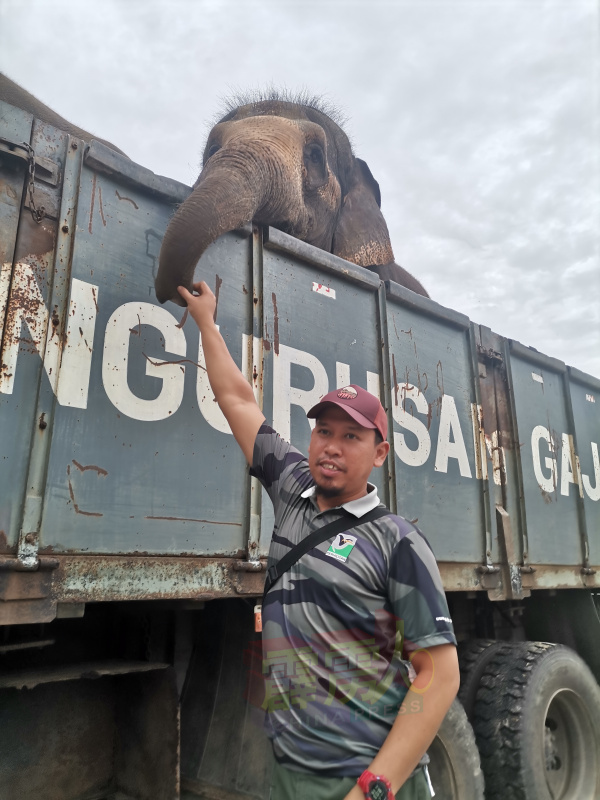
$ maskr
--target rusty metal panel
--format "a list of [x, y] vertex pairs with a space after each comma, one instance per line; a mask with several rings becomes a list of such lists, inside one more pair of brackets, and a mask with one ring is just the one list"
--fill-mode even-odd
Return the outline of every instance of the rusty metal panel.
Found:
[[[583, 565], [585, 557], [583, 542], [584, 534], [579, 508], [580, 481], [578, 477], [577, 459], [579, 454], [575, 451], [574, 432], [570, 417], [570, 399], [567, 386], [565, 365], [513, 342], [510, 349], [510, 389], [515, 412], [518, 434], [528, 551], [525, 556], [531, 564], [560, 565]], [[579, 447], [591, 452], [592, 427], [585, 431], [588, 440], [579, 442]], [[597, 528], [593, 535], [598, 536]]]
[[[382, 366], [381, 345], [377, 306], [379, 282], [371, 273], [328, 254], [324, 254], [278, 231], [271, 230], [263, 254], [263, 346], [264, 368], [263, 383], [265, 416], [279, 433], [303, 452], [307, 452], [311, 429], [306, 413], [330, 389], [355, 383], [365, 386], [376, 395], [380, 395], [379, 378]], [[265, 497], [262, 507], [262, 523], [261, 544], [263, 551], [268, 547], [273, 521], [271, 502]], [[386, 500], [385, 472], [375, 469], [370, 478], [377, 485], [381, 497]]]
[[[60, 183], [44, 183], [36, 178], [35, 191], [36, 204], [45, 208], [45, 216], [38, 224], [25, 207], [21, 213], [16, 242], [9, 243], [5, 256], [13, 249], [8, 261], [3, 263], [0, 284], [0, 316], [3, 326], [0, 354], [0, 411], [3, 421], [0, 427], [0, 445], [2, 456], [0, 460], [0, 537], [9, 551], [16, 547], [22, 525], [22, 517], [25, 505], [25, 489], [30, 468], [30, 456], [39, 439], [44, 437], [45, 419], [35, 419], [39, 393], [47, 397], [50, 387], [52, 357], [55, 353], [54, 324], [55, 315], [50, 307], [55, 280], [54, 264], [58, 222], [56, 216], [61, 194]], [[54, 128], [36, 122], [31, 137], [31, 144], [37, 156], [56, 164], [59, 174], [64, 163], [68, 137]], [[8, 223], [9, 240], [15, 229], [13, 217]], [[14, 198], [13, 215], [17, 209], [17, 198]], [[43, 464], [39, 477], [43, 483]], [[4, 241], [4, 226], [0, 238]]]
[[27, 173], [27, 163], [23, 158], [23, 150], [19, 147], [20, 143], [29, 142], [33, 118], [21, 110], [0, 102], [0, 225], [2, 233], [0, 240], [0, 332], [3, 327], [6, 294], [9, 284], [23, 192]]
[[570, 396], [572, 408], [577, 459], [575, 466], [577, 472], [579, 495], [583, 494], [582, 500], [589, 542], [589, 563], [600, 567], [600, 381], [575, 369], [569, 368]]
[[[121, 184], [118, 177], [83, 168], [72, 262], [68, 324], [59, 380], [41, 533], [41, 552], [67, 553], [80, 551], [85, 543], [85, 553], [243, 554], [245, 543], [246, 465], [208, 388], [197, 328], [191, 319], [180, 329], [183, 310], [171, 303], [161, 308], [155, 301], [153, 282], [162, 237], [173, 207], [139, 187]], [[218, 296], [217, 320], [238, 364], [244, 360], [244, 335], [250, 331], [250, 257], [249, 232], [226, 235], [209, 249], [198, 266], [198, 276], [210, 282]]]
[[[29, 142], [33, 117], [4, 103], [0, 103], [0, 138], [5, 141], [0, 143], [0, 359], [0, 377], [6, 372], [1, 346], [2, 342], [13, 270], [13, 260], [22, 200], [27, 172], [27, 163], [21, 158], [13, 156], [10, 143]], [[0, 552], [8, 552], [15, 545], [18, 532], [16, 525], [18, 514], [15, 502], [16, 497], [20, 498], [27, 448], [18, 454], [14, 452], [18, 443], [27, 435], [29, 427], [25, 419], [20, 420], [20, 430], [14, 430], [13, 425], [17, 424], [15, 412], [19, 402], [4, 393], [0, 393], [0, 415], [3, 420], [10, 414], [15, 421], [11, 426], [0, 425], [0, 486], [6, 487], [6, 492], [0, 493]]]
[[[0, 137], [30, 137], [36, 156], [36, 204], [45, 206], [47, 216], [37, 225], [26, 204], [19, 217], [24, 167], [0, 160], [0, 223], [2, 230], [0, 313], [3, 329], [0, 381], [0, 553], [7, 555], [0, 591], [1, 619], [28, 622], [52, 619], [58, 602], [78, 604], [104, 600], [195, 598], [259, 594], [263, 578], [259, 556], [266, 555], [272, 524], [271, 506], [249, 480], [244, 460], [214, 401], [207, 382], [197, 329], [177, 305], [156, 303], [153, 285], [162, 237], [173, 208], [190, 191], [94, 143], [84, 158], [83, 144], [22, 114], [0, 108]], [[466, 317], [390, 283], [384, 288], [374, 274], [274, 230], [248, 229], [219, 238], [200, 260], [195, 274], [214, 288], [218, 297], [217, 321], [235, 360], [253, 383], [268, 420], [305, 453], [311, 430], [304, 412], [330, 388], [356, 381], [380, 395], [388, 411], [394, 451], [386, 468], [372, 475], [383, 499], [419, 525], [433, 545], [449, 590], [492, 590], [496, 597], [518, 597], [536, 587], [596, 586], [592, 567], [600, 561], [599, 381], [470, 323]]]
[[[468, 319], [425, 298], [414, 301], [408, 292], [392, 285], [388, 294], [387, 323], [392, 395], [393, 438], [395, 457], [396, 489], [400, 513], [409, 519], [416, 519], [431, 543], [438, 560], [446, 562], [486, 562], [486, 526], [479, 433], [475, 427], [477, 402], [474, 385], [473, 360]], [[497, 550], [489, 555], [498, 558]]]
[[165, 557], [133, 555], [129, 557], [87, 555], [81, 554], [60, 557], [53, 592], [54, 601], [73, 603], [83, 603], [99, 601], [162, 599], [212, 599], [217, 597], [261, 594], [264, 581], [264, 572], [246, 572], [237, 570], [238, 562], [234, 559]]

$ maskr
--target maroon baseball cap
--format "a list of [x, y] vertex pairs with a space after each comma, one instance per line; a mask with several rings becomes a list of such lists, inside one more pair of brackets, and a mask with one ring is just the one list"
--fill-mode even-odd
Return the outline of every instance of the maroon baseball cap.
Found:
[[332, 391], [322, 397], [321, 401], [311, 408], [307, 413], [307, 418], [317, 418], [328, 404], [334, 404], [342, 409], [359, 424], [364, 427], [378, 430], [384, 440], [386, 440], [388, 426], [386, 414], [378, 398], [361, 387], [356, 385], [351, 385]]

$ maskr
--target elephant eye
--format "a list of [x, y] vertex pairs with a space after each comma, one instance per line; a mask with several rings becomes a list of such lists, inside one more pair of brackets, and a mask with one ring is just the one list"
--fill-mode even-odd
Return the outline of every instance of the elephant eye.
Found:
[[211, 145], [207, 152], [206, 159], [207, 160], [211, 158], [220, 148], [220, 145], [216, 144], [212, 144], [214, 145]]
[[325, 153], [322, 147], [318, 143], [312, 142], [305, 147], [303, 155], [304, 166], [306, 171], [305, 184], [309, 190], [315, 190], [326, 184], [328, 177], [328, 173], [325, 160]]
[[322, 166], [324, 162], [324, 154], [322, 148], [316, 144], [312, 144], [307, 150], [307, 156], [311, 163], [317, 166]]

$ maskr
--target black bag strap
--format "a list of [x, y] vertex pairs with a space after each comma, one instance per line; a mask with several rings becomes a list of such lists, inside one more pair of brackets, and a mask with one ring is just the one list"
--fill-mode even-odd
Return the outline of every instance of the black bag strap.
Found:
[[326, 540], [339, 533], [345, 532], [365, 523], [370, 522], [392, 513], [387, 507], [379, 506], [357, 518], [352, 515], [352, 519], [347, 518], [351, 515], [346, 510], [344, 516], [314, 531], [292, 548], [275, 564], [268, 568], [263, 595], [263, 605], [267, 594], [272, 587], [281, 577], [287, 571], [307, 552]]

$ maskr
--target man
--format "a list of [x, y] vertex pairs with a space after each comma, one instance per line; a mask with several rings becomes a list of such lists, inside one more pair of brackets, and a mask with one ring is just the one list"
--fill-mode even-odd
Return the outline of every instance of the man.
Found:
[[275, 506], [275, 525], [269, 558], [274, 563], [312, 531], [346, 515], [349, 529], [303, 555], [268, 593], [263, 610], [263, 664], [267, 668], [264, 706], [276, 760], [271, 798], [275, 800], [394, 800], [421, 800], [431, 796], [421, 762], [458, 690], [459, 678], [454, 635], [435, 559], [422, 535], [402, 518], [392, 515], [360, 524], [360, 518], [379, 505], [376, 488], [367, 482], [372, 468], [382, 466], [389, 452], [386, 415], [378, 399], [356, 385], [329, 393], [307, 415], [317, 421], [311, 436], [308, 460], [267, 426], [249, 385], [230, 355], [213, 319], [217, 301], [205, 282], [194, 284], [195, 295], [178, 288], [201, 332], [207, 372], [215, 397], [254, 474], [262, 481]]

